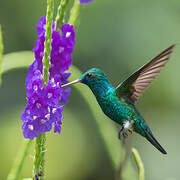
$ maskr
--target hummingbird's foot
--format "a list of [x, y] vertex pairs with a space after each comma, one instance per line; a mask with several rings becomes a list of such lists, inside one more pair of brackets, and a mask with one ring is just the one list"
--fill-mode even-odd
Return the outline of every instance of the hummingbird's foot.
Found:
[[128, 131], [131, 135], [132, 134], [132, 130], [130, 129], [128, 129]]
[[123, 127], [122, 127], [119, 132], [118, 134], [118, 138], [121, 140], [123, 138], [127, 138], [128, 136], [128, 130], [127, 130]]
[[132, 130], [128, 128], [132, 125], [133, 121], [126, 121], [123, 125], [118, 134], [118, 137], [120, 140], [123, 136], [123, 138], [127, 138], [128, 136], [128, 132], [132, 134]]

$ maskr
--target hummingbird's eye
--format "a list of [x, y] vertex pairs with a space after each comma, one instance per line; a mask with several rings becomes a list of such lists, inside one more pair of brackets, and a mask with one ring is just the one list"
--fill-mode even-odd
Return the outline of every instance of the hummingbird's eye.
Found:
[[86, 79], [88, 79], [92, 77], [94, 75], [91, 73], [89, 73], [86, 75]]

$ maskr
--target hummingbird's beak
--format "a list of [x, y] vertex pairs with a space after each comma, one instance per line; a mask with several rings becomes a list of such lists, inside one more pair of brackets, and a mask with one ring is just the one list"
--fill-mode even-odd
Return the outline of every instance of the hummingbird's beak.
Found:
[[81, 82], [81, 79], [77, 79], [77, 80], [70, 82], [66, 84], [62, 85], [62, 87], [64, 87], [74, 84]]

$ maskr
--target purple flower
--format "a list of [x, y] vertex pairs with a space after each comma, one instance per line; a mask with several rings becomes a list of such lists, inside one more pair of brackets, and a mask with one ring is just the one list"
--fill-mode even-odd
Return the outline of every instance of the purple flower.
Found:
[[[27, 101], [27, 105], [21, 117], [23, 124], [22, 128], [24, 137], [32, 139], [40, 135], [40, 133], [46, 132], [51, 130], [53, 125], [54, 127], [54, 131], [60, 133], [61, 126], [63, 117], [62, 114], [63, 106], [59, 106], [59, 102], [60, 102], [63, 95], [63, 92], [61, 86], [60, 75], [56, 75], [55, 79], [49, 80], [49, 81], [47, 86], [42, 86], [42, 82], [40, 74], [41, 74], [39, 70], [36, 70], [33, 74], [31, 78], [27, 83], [26, 81]], [[67, 95], [66, 98], [68, 98]]]
[[[51, 63], [50, 72], [50, 78], [54, 77], [57, 74], [63, 73], [67, 70], [68, 70], [70, 66], [72, 63], [72, 53], [74, 48], [75, 42], [75, 33], [74, 28], [73, 26], [68, 24], [64, 24], [61, 29], [62, 35], [60, 35], [58, 31], [57, 33], [54, 29], [54, 22], [53, 24], [52, 41], [51, 45], [52, 45], [51, 57], [50, 59]], [[46, 25], [45, 22], [46, 21], [45, 17], [41, 17], [40, 21], [37, 26], [37, 31], [39, 38], [36, 42], [35, 40], [35, 46], [33, 49], [33, 50], [35, 54], [36, 61], [38, 62], [38, 68], [42, 73], [42, 62], [44, 50], [45, 32], [44, 26]]]
[[35, 46], [33, 49], [35, 55], [35, 59], [33, 63], [29, 67], [28, 76], [27, 74], [26, 81], [27, 105], [21, 117], [23, 123], [22, 127], [23, 131], [24, 138], [34, 139], [32, 138], [37, 137], [41, 134], [39, 133], [49, 132], [54, 126], [54, 132], [61, 133], [61, 128], [63, 117], [62, 113], [64, 106], [58, 104], [66, 104], [68, 101], [68, 97], [70, 93], [70, 88], [62, 88], [61, 84], [66, 84], [71, 73], [67, 73], [64, 71], [68, 70], [72, 62], [72, 53], [74, 48], [75, 42], [75, 36], [74, 27], [68, 24], [64, 24], [60, 30], [61, 31], [61, 35], [54, 30], [54, 22], [51, 29], [53, 29], [52, 36], [52, 42], [51, 40], [52, 49], [50, 57], [51, 66], [49, 72], [50, 70], [50, 75], [48, 85], [44, 87], [42, 80], [42, 75], [43, 65], [42, 61], [44, 53], [44, 49], [46, 18], [42, 17], [37, 25], [37, 32], [39, 40], [35, 41]]
[[65, 89], [62, 94], [61, 101], [62, 104], [67, 104], [68, 102], [68, 98], [70, 94], [71, 90], [69, 87]]
[[42, 34], [44, 34], [46, 30], [46, 16], [45, 16], [41, 17], [41, 18], [38, 24], [37, 25], [37, 32], [39, 38]]
[[93, 2], [93, 0], [80, 0], [78, 1], [82, 4], [85, 4]]
[[[39, 94], [41, 91], [41, 87], [42, 89], [43, 83], [41, 77], [41, 72], [39, 70], [35, 70], [37, 71], [31, 72], [29, 73], [26, 80], [26, 87], [27, 97], [30, 97], [34, 95], [32, 94]], [[34, 64], [33, 64], [29, 67], [31, 68]]]
[[29, 121], [24, 122], [22, 126], [23, 132], [24, 137], [27, 138], [31, 139], [31, 140], [35, 138], [33, 137], [36, 137], [40, 136], [40, 131], [38, 129], [38, 123], [37, 121], [33, 121], [32, 119], [27, 120]]
[[60, 133], [61, 131], [62, 119], [64, 118], [62, 114], [62, 113], [64, 106], [60, 106], [57, 108], [53, 108], [51, 112], [50, 117], [51, 120], [54, 124], [54, 131], [56, 134], [56, 132]]
[[[45, 16], [41, 17], [41, 18], [38, 24], [37, 25], [37, 31], [38, 37], [39, 37], [45, 33], [46, 29], [46, 16]], [[55, 22], [53, 22], [52, 27], [54, 31], [55, 26]]]

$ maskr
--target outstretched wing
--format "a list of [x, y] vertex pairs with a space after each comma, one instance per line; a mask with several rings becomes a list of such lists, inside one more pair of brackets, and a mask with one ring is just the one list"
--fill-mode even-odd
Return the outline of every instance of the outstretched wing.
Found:
[[145, 90], [159, 74], [160, 72], [168, 61], [169, 58], [172, 52], [175, 45], [172, 45], [167, 49], [157, 56], [134, 73], [127, 79], [119, 85], [116, 89], [116, 94], [118, 97], [125, 96], [130, 99], [133, 103], [135, 103], [143, 93]]

